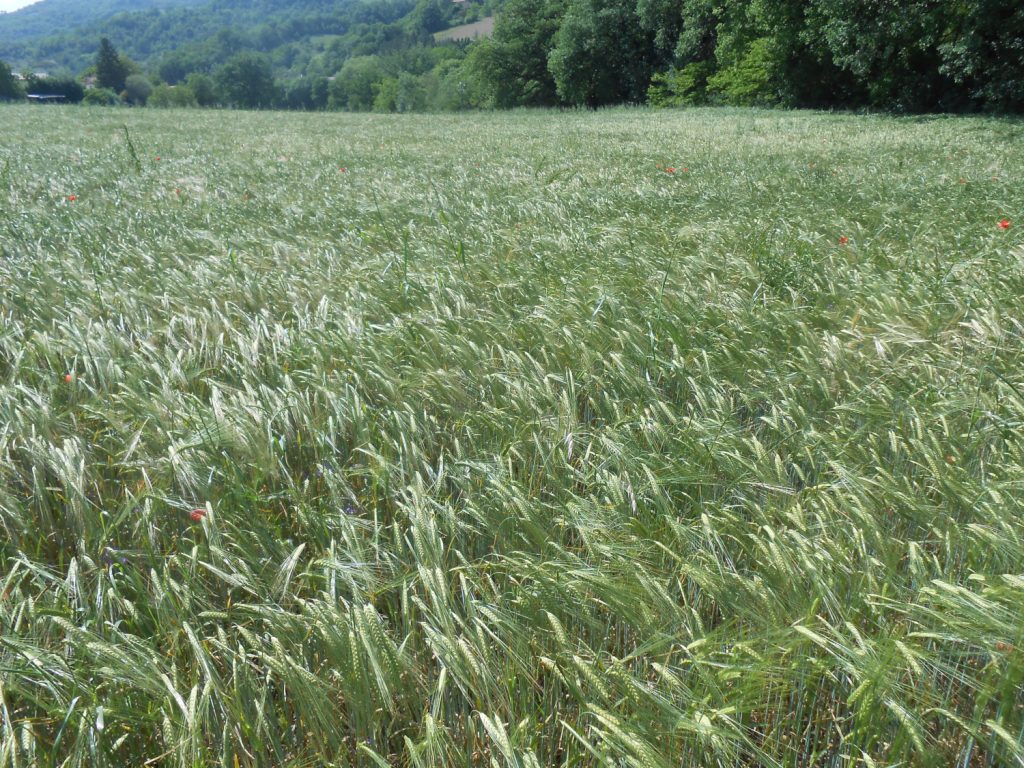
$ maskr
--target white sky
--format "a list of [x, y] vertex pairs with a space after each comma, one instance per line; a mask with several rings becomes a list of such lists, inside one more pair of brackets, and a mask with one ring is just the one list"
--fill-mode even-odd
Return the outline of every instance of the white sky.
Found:
[[36, 0], [0, 0], [0, 11], [13, 11], [30, 4]]

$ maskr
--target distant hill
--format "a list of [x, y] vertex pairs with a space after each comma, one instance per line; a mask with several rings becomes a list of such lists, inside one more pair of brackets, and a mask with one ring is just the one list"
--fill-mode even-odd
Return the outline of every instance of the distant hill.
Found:
[[[323, 51], [324, 44], [357, 30], [402, 22], [404, 31], [428, 34], [463, 20], [450, 0], [346, 0], [98, 0], [43, 0], [34, 8], [40, 33], [28, 34], [27, 20], [17, 21], [29, 8], [1, 17], [2, 24], [21, 23], [16, 39], [10, 26], [6, 35], [0, 27], [0, 58], [18, 69], [33, 67], [66, 68], [76, 74], [92, 64], [101, 37], [108, 37], [119, 51], [173, 83], [188, 71], [208, 71], [239, 50], [252, 50], [270, 55], [278, 73], [303, 75], [310, 59]], [[438, 26], [418, 30], [419, 18], [414, 12], [421, 4], [440, 7]], [[395, 31], [380, 30], [379, 41], [362, 46], [375, 53]], [[62, 8], [65, 14], [60, 24], [54, 21]], [[332, 62], [331, 75], [341, 63]], [[126, 7], [135, 9], [131, 12], [116, 12]], [[340, 51], [341, 60], [351, 51]]]
[[14, 12], [0, 13], [0, 52], [8, 44], [36, 37], [50, 36], [76, 27], [109, 18], [119, 13], [144, 11], [156, 8], [168, 8], [198, 5], [208, 0], [42, 0]]

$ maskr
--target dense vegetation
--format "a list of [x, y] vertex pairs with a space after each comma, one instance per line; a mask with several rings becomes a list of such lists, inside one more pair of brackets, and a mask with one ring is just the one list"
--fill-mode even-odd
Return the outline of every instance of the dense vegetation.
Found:
[[0, 47], [25, 40], [43, 38], [54, 35], [57, 30], [65, 30], [103, 20], [122, 12], [200, 4], [208, 0], [90, 0], [86, 2], [79, 0], [38, 0], [14, 13], [0, 13]]
[[[1024, 107], [1024, 13], [1018, 0], [914, 0], [488, 0], [460, 3], [441, 0], [210, 0], [204, 4], [115, 15], [53, 36], [23, 38], [0, 47], [0, 57], [22, 68], [42, 63], [79, 73], [94, 63], [99, 38], [108, 37], [156, 85], [155, 104], [165, 106], [203, 104], [191, 87], [171, 92], [191, 75], [213, 77], [232, 60], [244, 57], [249, 71], [276, 81], [253, 98], [231, 87], [213, 95], [213, 102], [232, 106], [391, 111], [412, 111], [524, 106], [593, 106], [648, 102], [657, 106], [710, 104], [775, 105], [826, 108], [867, 107], [901, 111], [1021, 111]], [[436, 44], [432, 33], [498, 12], [494, 38], [474, 43]]]
[[15, 106], [0, 110], [0, 282], [0, 385], [0, 766], [517, 766], [1016, 766], [1024, 759], [1024, 493], [1024, 374], [1020, 301], [1024, 288], [1024, 125], [989, 118], [903, 119], [728, 110], [492, 113], [453, 117], [187, 112]]

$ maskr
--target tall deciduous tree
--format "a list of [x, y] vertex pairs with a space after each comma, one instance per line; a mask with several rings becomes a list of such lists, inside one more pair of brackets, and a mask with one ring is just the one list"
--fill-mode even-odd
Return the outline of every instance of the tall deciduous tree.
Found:
[[241, 52], [229, 59], [217, 72], [214, 78], [222, 101], [227, 105], [244, 108], [265, 108], [274, 106], [278, 99], [270, 63], [264, 56], [250, 52]]
[[371, 111], [379, 88], [388, 75], [381, 64], [380, 58], [376, 56], [356, 56], [349, 59], [338, 73], [329, 87], [329, 107], [356, 111]]
[[153, 90], [153, 86], [149, 79], [142, 75], [129, 75], [126, 80], [124, 93], [130, 103], [139, 106], [144, 106]]
[[548, 56], [554, 45], [554, 39], [562, 20], [563, 4], [557, 0], [508, 0], [497, 21], [493, 37], [480, 43], [470, 55], [470, 68], [479, 79], [495, 105], [502, 108], [521, 106], [553, 106], [559, 102], [554, 79], [548, 67]]
[[188, 75], [186, 82], [188, 88], [193, 93], [196, 102], [199, 106], [203, 107], [214, 106], [217, 102], [216, 85], [210, 76], [200, 72], [194, 72]]
[[808, 4], [809, 21], [821, 34], [836, 64], [855, 78], [867, 90], [867, 99], [872, 105], [909, 111], [962, 106], [963, 94], [956, 89], [952, 79], [940, 71], [941, 59], [938, 47], [946, 32], [944, 3], [933, 0], [814, 0]]
[[571, 0], [555, 39], [555, 45], [549, 56], [549, 66], [560, 97], [569, 104], [593, 107], [620, 102], [638, 102], [644, 99], [650, 80], [654, 58], [653, 37], [641, 28], [634, 3], [627, 0]]
[[975, 103], [1006, 111], [1024, 111], [1024, 11], [1019, 0], [976, 0], [972, 2], [946, 2], [948, 8], [943, 41], [939, 45], [943, 72], [967, 91], [967, 96]]

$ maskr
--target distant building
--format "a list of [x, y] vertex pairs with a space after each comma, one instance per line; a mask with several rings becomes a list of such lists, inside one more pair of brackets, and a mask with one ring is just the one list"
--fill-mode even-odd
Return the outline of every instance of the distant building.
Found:
[[90, 75], [83, 78], [82, 81], [83, 88], [87, 90], [97, 88], [97, 77], [94, 75]]

